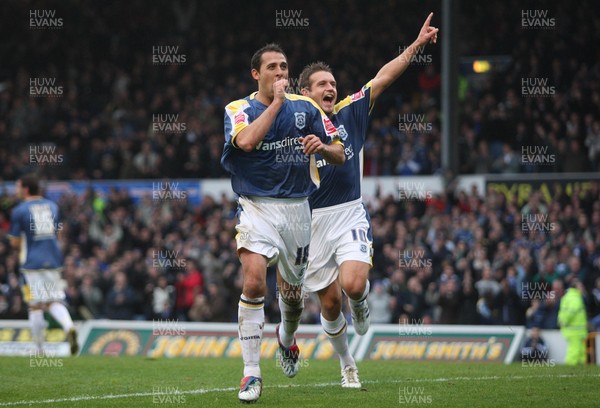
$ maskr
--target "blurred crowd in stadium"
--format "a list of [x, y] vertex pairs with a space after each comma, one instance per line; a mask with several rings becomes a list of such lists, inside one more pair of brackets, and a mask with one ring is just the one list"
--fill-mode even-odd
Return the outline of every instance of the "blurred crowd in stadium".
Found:
[[[483, 200], [476, 191], [462, 192], [455, 197], [449, 193], [423, 201], [399, 200], [393, 196], [373, 198], [368, 204], [372, 220], [375, 256], [371, 277], [373, 283], [370, 298], [373, 322], [388, 323], [401, 321], [452, 324], [508, 324], [555, 328], [559, 301], [566, 287], [576, 277], [585, 284], [589, 318], [600, 314], [600, 184], [594, 182], [591, 189], [568, 196], [564, 191], [556, 191], [551, 202], [547, 203], [536, 191], [522, 208], [499, 193], [489, 190]], [[115, 190], [104, 200], [90, 190], [84, 197], [64, 195], [60, 203], [63, 219], [67, 296], [71, 311], [77, 318], [144, 319], [173, 319], [197, 321], [235, 321], [242, 281], [233, 238], [236, 204], [224, 197], [214, 199], [207, 196], [198, 208], [188, 207], [184, 201], [145, 199], [135, 207], [126, 193]], [[27, 317], [16, 273], [16, 254], [9, 254], [6, 239], [8, 224], [4, 213], [0, 213], [0, 277], [4, 283], [0, 297], [0, 317]], [[277, 321], [276, 283], [271, 272], [266, 314], [268, 320]], [[303, 323], [319, 323], [319, 309], [313, 296], [307, 296]], [[3, 195], [2, 206], [9, 207], [14, 198]]]
[[[223, 145], [222, 122], [224, 104], [256, 89], [248, 71], [251, 52], [268, 41], [279, 39], [290, 60], [292, 92], [299, 92], [295, 78], [306, 63], [323, 58], [336, 72], [340, 97], [352, 93], [372, 77], [383, 64], [412, 42], [422, 20], [435, 3], [418, 2], [406, 14], [404, 5], [393, 2], [344, 2], [344, 25], [335, 18], [337, 3], [322, 2], [311, 8], [286, 3], [286, 9], [300, 10], [308, 25], [302, 29], [283, 29], [276, 26], [276, 7], [268, 2], [243, 7], [244, 13], [229, 13], [229, 4], [208, 4], [179, 1], [159, 3], [150, 8], [138, 1], [91, 4], [84, 10], [57, 4], [56, 12], [66, 21], [61, 31], [32, 30], [20, 21], [8, 21], [0, 31], [19, 35], [2, 36], [16, 40], [1, 47], [3, 57], [18, 64], [0, 67], [0, 176], [9, 180], [31, 169], [29, 145], [53, 144], [64, 159], [63, 165], [46, 167], [44, 176], [54, 179], [99, 179], [171, 177], [206, 178], [227, 176], [218, 162]], [[460, 81], [460, 173], [600, 171], [600, 63], [593, 30], [600, 22], [586, 0], [570, 11], [579, 16], [572, 19], [562, 12], [566, 4], [547, 4], [548, 11], [557, 24], [550, 29], [528, 29], [521, 25], [520, 3], [512, 1], [461, 9], [460, 38], [460, 55], [506, 55], [512, 58], [505, 71], [493, 72], [482, 81]], [[440, 174], [440, 46], [431, 46], [378, 102], [365, 149], [365, 175]], [[558, 159], [553, 163], [525, 165], [520, 159], [523, 146], [547, 146]], [[53, 78], [64, 93], [59, 97], [30, 97], [31, 78]], [[524, 95], [522, 79], [544, 79], [554, 92], [540, 97]], [[156, 64], [157, 47], [173, 47], [166, 53], [180, 62], [169, 65]], [[26, 14], [27, 5], [7, 2], [1, 8], [21, 7]], [[405, 121], [422, 123], [422, 127], [406, 126]], [[230, 27], [246, 27], [235, 34]], [[225, 20], [227, 24], [206, 24]], [[355, 28], [345, 21], [357, 21]]]
[[[223, 144], [223, 108], [226, 103], [256, 89], [248, 71], [252, 51], [277, 38], [288, 54], [292, 76], [312, 60], [323, 59], [335, 69], [340, 97], [355, 91], [416, 35], [419, 25], [435, 3], [415, 2], [407, 13], [405, 5], [390, 1], [345, 3], [321, 2], [308, 8], [292, 2], [284, 8], [302, 10], [310, 29], [283, 29], [276, 27], [274, 3], [263, 2], [240, 6], [244, 12], [232, 13], [230, 3], [161, 2], [149, 7], [140, 0], [73, 7], [70, 1], [56, 4], [57, 13], [64, 18], [65, 27], [56, 31], [32, 30], [20, 21], [7, 21], [0, 29], [4, 41], [0, 49], [1, 60], [17, 62], [0, 66], [0, 179], [11, 180], [34, 169], [48, 179], [213, 178], [227, 177], [219, 162]], [[483, 201], [473, 192], [436, 197], [426, 202], [399, 201], [381, 196], [369, 203], [375, 241], [371, 315], [376, 322], [422, 319], [439, 323], [524, 324], [556, 328], [557, 302], [573, 275], [585, 281], [590, 316], [600, 314], [600, 197], [597, 185], [581, 197], [558, 194], [547, 204], [534, 195], [524, 208], [491, 191]], [[521, 4], [515, 0], [491, 5], [484, 2], [461, 9], [460, 56], [505, 54], [513, 58], [506, 71], [492, 73], [477, 86], [462, 78], [460, 90], [460, 173], [565, 172], [600, 170], [600, 54], [597, 49], [600, 20], [591, 1], [579, 2], [576, 9], [553, 2], [547, 6], [558, 24], [552, 29], [524, 29], [521, 25]], [[65, 240], [67, 294], [71, 311], [81, 318], [143, 319], [162, 318], [202, 321], [235, 321], [241, 283], [234, 243], [235, 204], [223, 197], [205, 198], [199, 208], [188, 208], [184, 201], [156, 202], [149, 199], [136, 206], [125, 193], [114, 191], [105, 201], [90, 191], [84, 197], [64, 196], [61, 202]], [[365, 175], [440, 174], [440, 46], [425, 49], [432, 63], [413, 65], [377, 103], [365, 149]], [[28, 317], [18, 285], [16, 256], [10, 252], [5, 238], [14, 197], [0, 196], [0, 318]], [[30, 80], [34, 77], [54, 78], [65, 92], [59, 97], [30, 97]], [[64, 159], [59, 165], [45, 166], [30, 161], [29, 147], [48, 144]], [[524, 97], [522, 78], [546, 78], [555, 91], [552, 97]], [[525, 165], [520, 158], [523, 146], [547, 146], [556, 162]], [[552, 230], [527, 236], [520, 214], [545, 214]], [[162, 66], [152, 62], [158, 46], [177, 46], [176, 56], [185, 56], [185, 63]], [[400, 115], [417, 115], [426, 126], [422, 132], [401, 131]], [[309, 296], [304, 318], [306, 323], [318, 323], [319, 308]], [[273, 280], [266, 312], [268, 320], [278, 317]], [[16, 7], [26, 14], [30, 7], [16, 2], [3, 2], [0, 11]], [[157, 124], [169, 125], [176, 130], [164, 133]]]

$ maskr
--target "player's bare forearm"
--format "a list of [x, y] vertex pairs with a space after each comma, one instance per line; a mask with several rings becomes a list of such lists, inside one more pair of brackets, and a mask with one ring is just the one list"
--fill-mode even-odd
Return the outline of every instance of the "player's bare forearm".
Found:
[[383, 66], [372, 80], [371, 89], [371, 99], [374, 100], [398, 78], [408, 67], [413, 56], [417, 54], [418, 50], [429, 43], [436, 43], [439, 29], [429, 25], [433, 14], [431, 12], [421, 29], [417, 38], [410, 46], [405, 49], [401, 55], [390, 61]]
[[346, 158], [344, 152], [344, 148], [343, 144], [337, 143], [326, 145], [324, 144], [322, 149], [320, 153], [327, 162], [331, 164], [338, 165], [344, 165]]
[[328, 145], [322, 142], [320, 138], [313, 134], [300, 138], [300, 141], [303, 145], [303, 152], [307, 155], [318, 153], [328, 162], [335, 165], [339, 165], [344, 164], [345, 160], [344, 148], [343, 144], [338, 141]]
[[273, 101], [261, 115], [238, 134], [235, 139], [235, 145], [246, 152], [249, 152], [255, 149], [258, 144], [263, 140], [275, 119], [283, 103], [278, 101]]
[[283, 105], [285, 101], [285, 90], [288, 85], [288, 81], [285, 77], [277, 80], [273, 84], [273, 99], [265, 111], [237, 135], [235, 139], [235, 145], [246, 152], [251, 152], [263, 140], [274, 121], [280, 109]]

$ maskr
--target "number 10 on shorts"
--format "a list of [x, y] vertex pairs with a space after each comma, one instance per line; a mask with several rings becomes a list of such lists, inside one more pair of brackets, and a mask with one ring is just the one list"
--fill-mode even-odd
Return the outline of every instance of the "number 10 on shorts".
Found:
[[351, 231], [354, 242], [358, 240], [366, 243], [367, 241], [368, 243], [366, 231], [362, 229], [352, 229]]
[[296, 255], [295, 265], [299, 265], [307, 263], [309, 254], [309, 245], [308, 245], [304, 247], [299, 247], [298, 246]]

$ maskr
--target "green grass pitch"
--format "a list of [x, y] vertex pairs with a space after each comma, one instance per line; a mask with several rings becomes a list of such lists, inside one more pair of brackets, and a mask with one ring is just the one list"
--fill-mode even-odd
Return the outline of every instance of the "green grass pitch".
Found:
[[[585, 407], [600, 406], [600, 367], [567, 367], [563, 366], [545, 367], [523, 366], [517, 363], [510, 365], [463, 363], [427, 362], [365, 361], [358, 364], [363, 387], [360, 391], [341, 389], [339, 367], [335, 361], [304, 361], [298, 376], [292, 379], [285, 377], [274, 361], [263, 361], [261, 365], [264, 384], [263, 393], [255, 407], [393, 407], [416, 406], [463, 407]], [[241, 359], [152, 359], [140, 357], [110, 357], [83, 356], [75, 358], [54, 358], [0, 357], [0, 406], [93, 407], [243, 407], [237, 398], [237, 390], [241, 375]]]

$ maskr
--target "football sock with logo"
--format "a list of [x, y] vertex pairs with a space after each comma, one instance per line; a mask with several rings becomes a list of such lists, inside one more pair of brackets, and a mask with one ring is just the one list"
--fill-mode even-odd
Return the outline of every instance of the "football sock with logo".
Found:
[[260, 353], [264, 324], [264, 297], [254, 298], [249, 298], [242, 294], [238, 306], [238, 321], [239, 323], [238, 330], [244, 365], [244, 377], [249, 376], [261, 377], [261, 373], [259, 364], [260, 360]]

